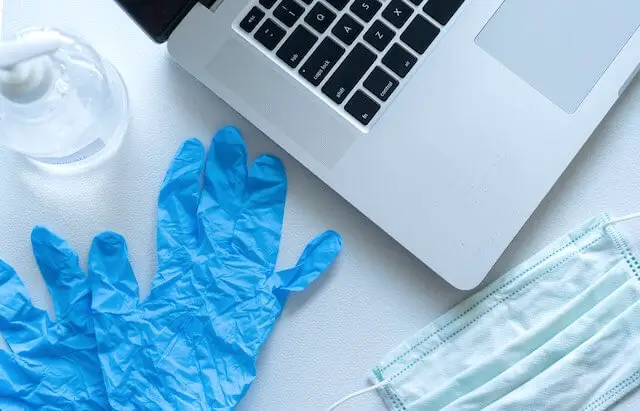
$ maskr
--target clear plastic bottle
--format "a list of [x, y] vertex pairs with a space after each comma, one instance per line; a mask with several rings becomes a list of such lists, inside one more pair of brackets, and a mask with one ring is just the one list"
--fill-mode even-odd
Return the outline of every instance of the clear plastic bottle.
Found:
[[60, 46], [56, 51], [29, 62], [44, 73], [38, 77], [41, 89], [27, 97], [5, 85], [0, 91], [0, 144], [25, 155], [35, 162], [55, 168], [73, 169], [86, 167], [101, 161], [117, 151], [126, 132], [129, 120], [127, 90], [121, 77], [112, 65], [102, 59], [92, 47], [72, 35], [51, 29], [29, 29], [18, 33], [16, 40], [25, 40], [45, 34], [59, 36]]

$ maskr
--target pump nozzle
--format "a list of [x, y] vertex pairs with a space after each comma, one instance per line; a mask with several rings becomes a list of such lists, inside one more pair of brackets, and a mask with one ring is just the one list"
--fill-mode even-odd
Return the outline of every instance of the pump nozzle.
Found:
[[63, 44], [60, 36], [54, 32], [43, 32], [29, 38], [0, 43], [0, 94], [9, 100], [19, 103], [28, 103], [40, 99], [49, 89], [53, 80], [53, 70], [50, 58], [46, 55], [54, 54]]
[[0, 69], [7, 70], [12, 70], [16, 65], [36, 58], [45, 55], [53, 53], [61, 47], [63, 41], [54, 33], [41, 33], [43, 34], [27, 39], [17, 40], [9, 42], [0, 43]]

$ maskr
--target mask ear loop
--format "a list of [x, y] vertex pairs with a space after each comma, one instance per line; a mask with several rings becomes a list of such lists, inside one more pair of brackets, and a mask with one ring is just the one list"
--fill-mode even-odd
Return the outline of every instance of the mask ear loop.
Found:
[[372, 386], [352, 393], [344, 397], [332, 405], [327, 411], [332, 411], [336, 409], [348, 401], [352, 399], [384, 387], [388, 385], [388, 381], [384, 380], [379, 382]]
[[611, 220], [603, 225], [603, 229], [609, 226], [614, 225], [618, 223], [635, 219], [640, 219], [640, 212], [636, 213], [635, 213], [624, 216], [614, 219]]

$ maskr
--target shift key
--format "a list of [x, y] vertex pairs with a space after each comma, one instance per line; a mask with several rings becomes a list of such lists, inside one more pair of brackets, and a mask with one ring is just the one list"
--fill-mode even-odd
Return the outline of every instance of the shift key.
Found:
[[376, 60], [376, 55], [363, 45], [359, 43], [345, 59], [336, 71], [322, 88], [323, 93], [336, 103], [341, 104]]
[[332, 69], [344, 53], [345, 49], [329, 38], [325, 38], [316, 49], [305, 63], [304, 63], [299, 72], [305, 79], [315, 86], [319, 85]]

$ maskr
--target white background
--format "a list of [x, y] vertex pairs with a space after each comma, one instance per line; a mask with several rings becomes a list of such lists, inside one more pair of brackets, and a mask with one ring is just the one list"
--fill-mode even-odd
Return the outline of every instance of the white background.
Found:
[[[329, 227], [342, 233], [346, 247], [335, 267], [303, 294], [292, 296], [260, 358], [257, 379], [239, 409], [244, 410], [322, 410], [344, 394], [366, 387], [369, 368], [391, 349], [463, 298], [465, 293], [454, 290], [262, 134], [172, 62], [163, 46], [152, 44], [111, 0], [5, 0], [3, 35], [27, 26], [50, 26], [68, 28], [83, 35], [121, 71], [130, 91], [132, 121], [129, 133], [118, 155], [102, 167], [77, 177], [52, 177], [37, 171], [17, 156], [0, 149], [0, 256], [20, 272], [37, 306], [51, 308], [48, 292], [31, 256], [29, 234], [34, 224], [46, 225], [68, 239], [84, 259], [93, 236], [105, 229], [119, 231], [127, 237], [142, 296], [147, 296], [155, 267], [155, 225], [156, 196], [167, 165], [182, 140], [195, 135], [208, 144], [211, 135], [222, 125], [232, 124], [242, 129], [251, 154], [267, 152], [280, 156], [287, 167], [290, 185], [280, 265], [291, 265], [308, 240]], [[550, 193], [488, 277], [492, 279], [586, 219], [605, 210], [614, 216], [640, 210], [640, 81], [635, 81]], [[344, 406], [343, 410], [384, 410], [381, 400], [373, 393]], [[629, 396], [617, 409], [640, 409], [640, 395]]]

